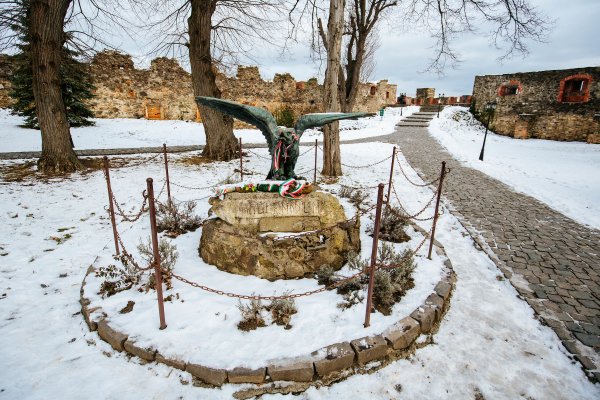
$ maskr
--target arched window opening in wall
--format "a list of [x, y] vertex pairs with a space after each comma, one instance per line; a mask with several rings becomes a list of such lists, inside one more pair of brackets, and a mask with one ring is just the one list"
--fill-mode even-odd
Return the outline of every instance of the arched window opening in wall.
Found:
[[370, 91], [370, 95], [375, 95], [376, 93], [377, 88], [375, 86], [371, 86]]
[[560, 84], [559, 90], [558, 101], [570, 103], [587, 102], [589, 99], [589, 89], [591, 81], [591, 76], [586, 74], [579, 74], [577, 75], [573, 75], [563, 79]]
[[390, 92], [386, 92], [386, 99], [389, 99], [390, 95]]
[[520, 94], [522, 91], [522, 87], [521, 82], [512, 80], [513, 81], [506, 82], [500, 85], [498, 89], [498, 96], [503, 97], [508, 96], [512, 96]]

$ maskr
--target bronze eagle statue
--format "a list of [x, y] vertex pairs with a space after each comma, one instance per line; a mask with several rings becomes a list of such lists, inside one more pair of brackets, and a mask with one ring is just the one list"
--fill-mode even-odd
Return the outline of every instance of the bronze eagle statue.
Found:
[[356, 119], [362, 117], [375, 115], [371, 113], [360, 112], [356, 113], [318, 113], [306, 114], [299, 117], [293, 128], [278, 126], [273, 115], [265, 109], [253, 106], [242, 104], [227, 100], [210, 97], [196, 97], [196, 101], [199, 105], [209, 107], [257, 127], [263, 134], [266, 140], [271, 158], [271, 168], [267, 176], [266, 180], [277, 180], [298, 179], [294, 171], [299, 154], [299, 140], [306, 129], [319, 127], [335, 121], [346, 119]]

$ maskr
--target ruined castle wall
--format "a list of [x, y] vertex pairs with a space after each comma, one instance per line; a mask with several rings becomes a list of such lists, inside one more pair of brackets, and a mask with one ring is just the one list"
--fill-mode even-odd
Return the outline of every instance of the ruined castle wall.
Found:
[[[486, 102], [497, 101], [497, 107], [490, 125], [496, 133], [519, 138], [536, 138], [557, 140], [582, 141], [590, 140], [600, 132], [600, 123], [594, 116], [600, 109], [600, 67], [583, 68], [497, 75], [477, 76], [474, 83], [473, 95], [475, 99], [475, 107], [478, 112], [483, 112]], [[566, 92], [570, 81], [584, 82], [582, 90], [569, 97]]]
[[[137, 118], [193, 120], [200, 117], [194, 100], [191, 77], [174, 59], [158, 58], [152, 61], [149, 69], [136, 69], [130, 56], [113, 51], [105, 51], [95, 55], [88, 67], [95, 89], [95, 97], [90, 102], [90, 106], [96, 118]], [[285, 107], [290, 107], [296, 116], [306, 113], [324, 111], [322, 101], [322, 87], [315, 78], [302, 82], [297, 81], [289, 74], [275, 74], [273, 81], [266, 81], [261, 78], [258, 67], [249, 67], [239, 66], [236, 77], [229, 77], [223, 74], [217, 74], [217, 84], [222, 92], [222, 97], [239, 102], [266, 108], [272, 112]], [[397, 86], [385, 80], [376, 83], [361, 83], [354, 111], [375, 112], [383, 106], [396, 103]], [[8, 57], [0, 56], [0, 107], [8, 107], [12, 101], [8, 96], [12, 66]]]

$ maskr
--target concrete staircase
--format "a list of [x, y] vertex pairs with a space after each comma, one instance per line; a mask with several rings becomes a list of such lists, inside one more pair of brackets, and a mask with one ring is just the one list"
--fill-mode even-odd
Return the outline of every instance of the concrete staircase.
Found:
[[436, 117], [437, 113], [437, 108], [435, 112], [428, 112], [420, 111], [409, 116], [400, 121], [396, 126], [400, 128], [425, 127], [427, 127], [432, 119]]

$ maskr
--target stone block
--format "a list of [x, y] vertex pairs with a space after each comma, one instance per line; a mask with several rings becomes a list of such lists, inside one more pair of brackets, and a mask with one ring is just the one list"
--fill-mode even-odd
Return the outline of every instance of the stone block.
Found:
[[248, 193], [241, 193], [233, 192], [225, 194], [222, 200], [214, 198], [210, 201], [212, 206], [211, 210], [222, 220], [232, 225], [254, 232], [274, 231], [279, 232], [300, 232], [310, 229], [326, 228], [347, 220], [343, 208], [335, 196], [325, 192], [316, 191], [311, 193], [300, 199], [293, 200], [282, 197], [277, 193], [256, 192]]
[[452, 285], [450, 283], [443, 281], [441, 281], [435, 286], [434, 290], [437, 294], [438, 295], [443, 298], [445, 302], [449, 297], [452, 289]]
[[123, 346], [125, 350], [131, 354], [148, 361], [154, 361], [156, 353], [156, 350], [149, 348], [143, 348], [136, 345], [134, 341], [130, 340], [126, 340]]
[[231, 383], [249, 383], [260, 384], [265, 382], [266, 376], [266, 368], [253, 369], [238, 367], [228, 372], [228, 381]]
[[400, 350], [409, 347], [421, 332], [419, 323], [414, 319], [410, 317], [406, 317], [384, 331], [383, 336], [394, 350]]
[[97, 323], [97, 330], [99, 335], [102, 339], [108, 343], [116, 350], [120, 352], [124, 350], [123, 346], [128, 337], [128, 335], [122, 333], [115, 330], [109, 326], [105, 319]]
[[443, 298], [439, 296], [435, 293], [433, 293], [429, 295], [425, 301], [425, 306], [430, 306], [435, 308], [435, 320], [438, 321], [441, 319], [443, 308], [444, 310], [444, 302]]
[[288, 363], [282, 362], [271, 365], [267, 367], [267, 372], [273, 381], [283, 381], [306, 382], [312, 381], [314, 374], [314, 364], [310, 361], [291, 361]]
[[90, 300], [81, 296], [80, 301], [82, 306], [81, 311], [83, 317], [90, 331], [97, 331], [97, 322], [92, 318], [92, 314], [99, 309], [99, 307], [89, 308]]
[[207, 367], [201, 365], [188, 363], [186, 366], [185, 370], [195, 377], [204, 382], [216, 386], [220, 386], [224, 384], [227, 378], [227, 371], [223, 369], [219, 369]]
[[174, 359], [166, 358], [162, 355], [160, 353], [156, 353], [155, 357], [155, 361], [177, 369], [182, 370], [182, 371], [186, 369], [186, 363], [180, 360]]
[[357, 355], [358, 364], [362, 366], [371, 361], [383, 358], [387, 354], [388, 348], [386, 340], [380, 334], [375, 336], [365, 337], [351, 341], [352, 348], [353, 348]]
[[316, 351], [311, 354], [316, 360], [314, 363], [315, 369], [319, 377], [323, 377], [335, 372], [339, 372], [349, 368], [353, 365], [355, 354], [354, 350], [348, 342], [339, 343], [331, 345]]
[[600, 134], [591, 134], [587, 135], [587, 143], [594, 144], [600, 144]]
[[411, 317], [419, 322], [421, 331], [423, 333], [428, 333], [431, 331], [433, 324], [435, 320], [435, 308], [428, 306], [421, 306], [414, 311], [410, 315]]

